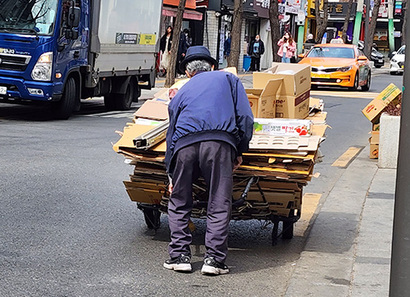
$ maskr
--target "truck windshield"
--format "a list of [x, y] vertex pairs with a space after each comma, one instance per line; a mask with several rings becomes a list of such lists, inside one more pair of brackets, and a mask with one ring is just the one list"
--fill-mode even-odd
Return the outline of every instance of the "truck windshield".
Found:
[[53, 33], [55, 25], [55, 17], [57, 9], [57, 4], [58, 0], [0, 0], [0, 32], [21, 33], [37, 35], [50, 35]]

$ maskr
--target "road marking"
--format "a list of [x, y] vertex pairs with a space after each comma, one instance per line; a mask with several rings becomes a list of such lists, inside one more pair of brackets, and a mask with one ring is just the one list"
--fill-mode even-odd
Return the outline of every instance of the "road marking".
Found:
[[322, 195], [317, 193], [306, 193], [303, 195], [302, 202], [302, 208], [301, 217], [296, 223], [294, 229], [294, 236], [300, 236], [300, 237], [304, 236], [304, 235], [308, 228], [312, 218], [316, 210]]
[[380, 93], [368, 92], [350, 92], [346, 91], [346, 92], [338, 90], [326, 91], [319, 91], [315, 90], [314, 92], [312, 89], [311, 93], [312, 97], [317, 96], [331, 96], [335, 97], [354, 98], [373, 99]]
[[347, 151], [340, 156], [332, 165], [332, 166], [337, 167], [341, 167], [346, 168], [354, 158], [363, 148], [364, 147], [350, 147]]
[[111, 111], [109, 112], [98, 113], [90, 114], [83, 114], [82, 116], [94, 117], [113, 118], [133, 118], [135, 111], [128, 112], [120, 111], [114, 111], [116, 112]]

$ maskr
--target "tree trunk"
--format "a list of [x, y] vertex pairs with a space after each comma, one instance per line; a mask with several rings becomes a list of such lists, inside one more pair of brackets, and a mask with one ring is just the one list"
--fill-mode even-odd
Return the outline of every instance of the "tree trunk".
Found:
[[273, 61], [278, 62], [280, 61], [280, 57], [277, 54], [279, 47], [277, 43], [281, 37], [280, 34], [280, 27], [279, 14], [278, 1], [276, 0], [270, 0], [269, 13], [270, 24], [271, 30], [272, 48], [273, 54]]
[[402, 9], [403, 13], [403, 17], [402, 34], [401, 45], [405, 45], [406, 43], [406, 31], [407, 13], [407, 0], [404, 0], [402, 5], [403, 5]]
[[166, 79], [164, 87], [168, 88], [172, 86], [175, 82], [176, 65], [180, 38], [184, 10], [185, 8], [186, 0], [180, 0], [174, 25], [173, 32], [171, 49], [171, 53], [170, 57], [169, 66], [167, 70]]
[[[368, 40], [366, 44], [365, 43], [365, 48], [364, 52], [370, 60], [371, 51], [373, 43], [375, 30], [377, 21], [379, 8], [381, 3], [381, 0], [374, 0], [374, 4], [373, 8], [370, 22], [369, 27]], [[366, 16], [366, 20], [367, 22], [367, 18]]]
[[243, 4], [243, 0], [235, 0], [234, 3], [233, 21], [232, 25], [231, 38], [231, 50], [230, 54], [228, 58], [228, 67], [236, 67], [238, 70], [238, 64], [240, 56], [241, 42], [241, 32], [242, 22]]
[[316, 24], [317, 22], [316, 31], [316, 41], [317, 43], [321, 43], [323, 37], [326, 30], [328, 19], [328, 0], [321, 0], [323, 3], [322, 11], [323, 15], [323, 17], [321, 17], [320, 4], [319, 0], [315, 1], [315, 6]]
[[353, 0], [349, 0], [348, 4], [348, 8], [344, 22], [343, 28], [342, 31], [342, 39], [344, 43], [347, 43], [347, 32], [348, 26], [350, 22], [350, 17], [352, 8]]

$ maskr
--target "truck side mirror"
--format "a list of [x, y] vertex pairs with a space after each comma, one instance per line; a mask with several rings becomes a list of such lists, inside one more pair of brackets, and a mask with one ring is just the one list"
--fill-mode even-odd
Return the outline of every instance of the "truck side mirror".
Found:
[[71, 7], [70, 10], [68, 17], [67, 24], [70, 28], [77, 27], [79, 26], [81, 14], [81, 11], [79, 7]]
[[79, 35], [78, 30], [77, 30], [73, 28], [69, 29], [71, 28], [66, 28], [64, 32], [64, 34], [65, 38], [69, 40], [70, 39], [74, 40], [78, 38]]

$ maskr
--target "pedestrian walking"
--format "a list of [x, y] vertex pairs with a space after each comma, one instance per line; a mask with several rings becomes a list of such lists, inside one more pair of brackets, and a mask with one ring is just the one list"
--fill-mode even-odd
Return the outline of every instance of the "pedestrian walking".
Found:
[[169, 68], [172, 40], [173, 28], [170, 26], [168, 26], [165, 33], [164, 34], [161, 38], [160, 41], [160, 53], [161, 51], [160, 69], [162, 76], [164, 76]]
[[316, 42], [314, 39], [313, 34], [309, 33], [307, 36], [307, 38], [305, 42], [306, 43], [310, 43], [315, 44]]
[[216, 60], [212, 58], [208, 49], [203, 46], [193, 46], [188, 49], [185, 59], [181, 63], [180, 67], [190, 79], [178, 92], [170, 102], [168, 109], [169, 113], [169, 126], [166, 137], [167, 148], [165, 160], [167, 171], [170, 177], [170, 197], [168, 205], [168, 216], [171, 239], [168, 249], [170, 259], [165, 261], [164, 267], [171, 270], [188, 272], [192, 271], [190, 245], [192, 241], [192, 237], [188, 224], [193, 205], [192, 183], [201, 175], [204, 179], [208, 188], [207, 226], [205, 238], [206, 251], [201, 273], [214, 275], [230, 273], [225, 263], [228, 249], [228, 228], [231, 216], [233, 172], [242, 162], [242, 153], [247, 151], [253, 130], [253, 117], [244, 88], [240, 80], [233, 74], [222, 71], [211, 71], [219, 65]]
[[263, 41], [261, 40], [259, 35], [256, 35], [254, 40], [250, 43], [250, 45], [248, 49], [248, 55], [251, 56], [251, 63], [250, 70], [253, 71], [260, 71], [260, 61], [261, 55], [263, 55], [265, 50]]
[[296, 44], [291, 36], [287, 31], [284, 35], [278, 42], [279, 49], [277, 54], [282, 58], [282, 62], [285, 63], [290, 63], [292, 58], [294, 57], [296, 49]]
[[185, 73], [179, 69], [181, 68], [179, 67], [181, 63], [184, 59], [188, 48], [188, 44], [186, 36], [186, 34], [182, 31], [181, 30], [179, 44], [178, 49], [177, 56], [176, 73], [180, 75], [181, 76]]

